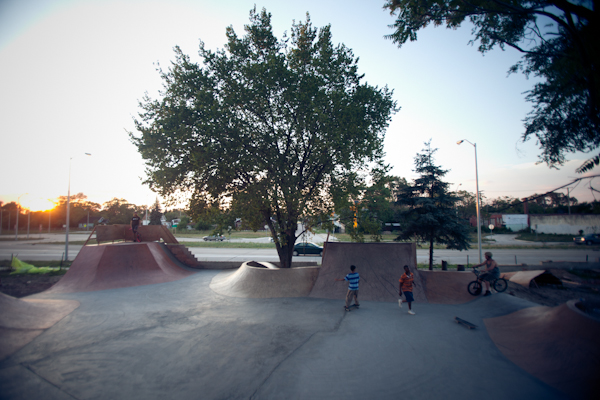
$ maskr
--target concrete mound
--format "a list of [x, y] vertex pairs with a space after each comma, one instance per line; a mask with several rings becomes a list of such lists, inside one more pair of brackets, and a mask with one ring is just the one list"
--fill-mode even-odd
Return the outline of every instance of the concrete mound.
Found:
[[12, 354], [30, 342], [44, 331], [52, 326], [74, 310], [81, 304], [77, 301], [71, 300], [49, 300], [27, 299], [19, 299], [0, 293], [0, 338], [0, 360], [1, 360]]
[[488, 333], [500, 351], [514, 363], [536, 377], [566, 394], [571, 398], [595, 398], [600, 390], [600, 381], [598, 377], [600, 370], [600, 320], [580, 310], [580, 302], [573, 300], [558, 307], [534, 307], [521, 310], [505, 316], [484, 320]]
[[236, 271], [224, 271], [215, 276], [210, 283], [210, 288], [220, 294], [233, 297], [254, 298], [304, 297], [310, 293], [319, 273], [319, 267], [278, 268], [269, 263], [244, 262]]
[[46, 291], [50, 293], [65, 293], [104, 290], [168, 282], [184, 278], [194, 273], [175, 260], [163, 244], [152, 242], [146, 243], [123, 243], [93, 246], [84, 246], [76, 257], [69, 270], [59, 282]]
[[527, 288], [531, 286], [532, 280], [537, 285], [538, 283], [543, 284], [550, 284], [561, 285], [562, 283], [559, 279], [549, 272], [545, 270], [533, 270], [529, 271], [520, 271], [516, 272], [507, 278], [511, 281]]
[[420, 275], [425, 294], [429, 303], [442, 304], [462, 304], [473, 300], [477, 298], [469, 294], [467, 288], [469, 283], [476, 279], [473, 273], [465, 271], [427, 271], [419, 270], [418, 273]]
[[[355, 265], [360, 275], [359, 292], [359, 300], [389, 302], [396, 302], [398, 298], [398, 281], [404, 272], [403, 265], [409, 265], [412, 272], [416, 271], [416, 245], [412, 243], [351, 243], [327, 242], [321, 267], [318, 278], [311, 292], [309, 297], [333, 299], [344, 299], [348, 288], [347, 282], [334, 281], [338, 278], [344, 278], [350, 271], [350, 265]], [[415, 300], [423, 302], [427, 300], [422, 289], [422, 284], [419, 274], [415, 272]]]

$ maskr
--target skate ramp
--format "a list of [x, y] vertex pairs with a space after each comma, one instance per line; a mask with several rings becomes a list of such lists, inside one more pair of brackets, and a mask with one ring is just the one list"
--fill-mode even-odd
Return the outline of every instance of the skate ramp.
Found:
[[0, 339], [0, 360], [4, 359], [18, 350], [30, 342], [44, 331], [52, 326], [74, 310], [81, 304], [77, 301], [71, 300], [55, 300], [21, 299], [16, 298], [0, 293]]
[[136, 286], [168, 282], [184, 278], [194, 273], [175, 260], [163, 244], [152, 242], [147, 243], [123, 243], [92, 246], [84, 246], [76, 257], [69, 270], [59, 282], [45, 292], [49, 293], [64, 293], [93, 291]]
[[[319, 275], [309, 297], [333, 299], [344, 299], [348, 288], [348, 282], [335, 281], [336, 278], [344, 278], [350, 271], [350, 265], [355, 265], [360, 276], [359, 291], [359, 300], [389, 302], [396, 302], [398, 298], [398, 282], [404, 271], [403, 266], [408, 264], [412, 271], [416, 272], [416, 245], [412, 243], [351, 243], [327, 242]], [[419, 274], [415, 273], [414, 281], [415, 285], [414, 296], [416, 301], [427, 302], [424, 292], [421, 290], [422, 284]]]
[[545, 270], [533, 270], [531, 271], [519, 271], [511, 275], [508, 279], [512, 282], [516, 283], [527, 288], [531, 286], [532, 281], [536, 284], [545, 284], [562, 285], [562, 281], [551, 273]]
[[418, 273], [420, 277], [426, 297], [429, 303], [440, 304], [462, 304], [473, 300], [477, 298], [469, 294], [467, 288], [469, 283], [475, 279], [475, 275], [471, 272], [463, 271], [431, 271], [419, 270]]
[[521, 310], [505, 316], [484, 320], [489, 335], [501, 352], [514, 363], [536, 377], [573, 398], [595, 398], [600, 390], [600, 381], [598, 377], [600, 370], [600, 320], [584, 312], [577, 307], [583, 303], [573, 300], [558, 307], [534, 307]]
[[271, 264], [267, 263], [245, 262], [236, 271], [224, 271], [215, 276], [210, 283], [210, 288], [217, 293], [232, 297], [255, 298], [305, 297], [310, 293], [319, 273], [319, 267], [278, 268]]
[[[109, 241], [117, 241], [124, 240], [133, 242], [133, 234], [130, 225], [122, 224], [115, 224], [113, 225], [100, 225], [96, 226], [87, 240], [89, 241], [95, 233], [96, 242], [98, 243]], [[163, 240], [165, 243], [178, 244], [177, 240], [169, 230], [168, 228], [162, 225], [143, 225], [138, 227], [138, 231], [141, 237], [142, 242], [150, 242]]]

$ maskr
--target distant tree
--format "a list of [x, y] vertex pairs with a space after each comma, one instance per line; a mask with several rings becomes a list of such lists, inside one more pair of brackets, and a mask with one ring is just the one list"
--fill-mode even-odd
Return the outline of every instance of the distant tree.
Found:
[[[597, 0], [387, 0], [383, 6], [398, 16], [392, 27], [396, 30], [388, 37], [400, 46], [407, 42], [416, 40], [418, 31], [430, 24], [456, 28], [466, 21], [473, 24], [474, 40], [479, 42], [479, 51], [484, 53], [497, 46], [503, 49], [508, 46], [524, 54], [522, 60], [511, 68], [510, 72], [522, 71], [527, 76], [532, 75], [540, 79], [527, 94], [526, 99], [533, 104], [533, 110], [525, 120], [525, 132], [522, 137], [525, 141], [535, 136], [542, 151], [540, 159], [550, 166], [561, 165], [565, 162], [565, 153], [580, 151], [589, 152], [596, 150], [600, 145], [600, 33], [600, 8]], [[576, 172], [586, 172], [600, 163], [600, 154], [584, 163]]]
[[268, 226], [274, 241], [282, 267], [290, 267], [298, 222], [302, 217], [332, 214], [338, 194], [354, 186], [354, 172], [382, 159], [384, 132], [396, 107], [390, 90], [361, 83], [363, 76], [358, 73], [357, 59], [345, 45], [333, 46], [330, 25], [318, 30], [313, 27], [308, 16], [305, 23], [292, 24], [290, 36], [279, 40], [273, 35], [270, 13], [250, 11], [250, 24], [245, 26], [247, 35], [239, 38], [232, 27], [227, 28], [228, 42], [225, 49], [213, 52], [200, 45], [201, 63], [194, 63], [177, 47], [175, 60], [168, 71], [160, 71], [165, 85], [159, 101], [145, 97], [141, 103], [142, 111], [135, 123], [140, 136], [130, 135], [146, 163], [149, 176], [146, 182], [166, 198], [178, 192], [192, 193], [192, 203], [239, 210], [246, 226]]
[[108, 219], [111, 224], [129, 224], [132, 216], [133, 216], [133, 212], [137, 211], [138, 207], [124, 199], [113, 198], [113, 199], [109, 201], [104, 203], [101, 213], [103, 217]]
[[158, 199], [158, 197], [152, 207], [150, 215], [150, 220], [149, 225], [162, 225], [162, 223], [161, 218], [163, 214], [162, 215], [160, 204]]
[[397, 203], [405, 209], [400, 213], [403, 217], [400, 234], [395, 240], [411, 240], [416, 239], [428, 243], [429, 247], [429, 269], [433, 268], [433, 252], [435, 243], [445, 244], [448, 249], [464, 250], [469, 248], [469, 233], [467, 225], [457, 217], [456, 204], [461, 199], [448, 191], [449, 184], [441, 180], [449, 172], [434, 164], [433, 156], [436, 150], [431, 148], [430, 142], [425, 142], [425, 148], [415, 158], [415, 172], [420, 175], [411, 184], [399, 190]]
[[398, 188], [398, 182], [400, 178], [386, 175], [387, 168], [376, 169], [371, 172], [371, 183], [365, 183], [357, 188], [352, 196], [348, 198], [347, 202], [339, 212], [340, 220], [346, 225], [346, 233], [350, 234], [353, 241], [359, 242], [363, 242], [365, 236], [370, 236], [371, 240], [377, 242], [382, 240], [382, 233], [383, 223], [390, 222], [394, 219], [394, 211], [392, 206], [394, 199], [394, 193]]

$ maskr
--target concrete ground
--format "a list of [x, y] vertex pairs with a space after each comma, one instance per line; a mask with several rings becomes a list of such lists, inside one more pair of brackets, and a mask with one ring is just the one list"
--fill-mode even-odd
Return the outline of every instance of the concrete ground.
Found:
[[[41, 293], [31, 298], [78, 300], [81, 306], [17, 352], [0, 362], [0, 399], [348, 399], [447, 398], [526, 399], [539, 398], [550, 399], [566, 397], [508, 360], [493, 343], [485, 329], [484, 319], [503, 315], [535, 305], [505, 294], [498, 294], [461, 305], [414, 304], [415, 316], [408, 315], [406, 305], [401, 310], [396, 303], [362, 301], [360, 310], [343, 312], [343, 301], [303, 297], [265, 299], [228, 297], [211, 291], [209, 284], [219, 271], [204, 270], [178, 281], [135, 287], [76, 293]], [[453, 320], [456, 315], [479, 327], [471, 331]]]

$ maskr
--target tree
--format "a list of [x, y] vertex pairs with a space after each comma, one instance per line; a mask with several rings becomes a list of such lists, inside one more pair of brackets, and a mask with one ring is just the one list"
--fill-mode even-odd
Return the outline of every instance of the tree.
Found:
[[373, 170], [370, 184], [365, 183], [357, 188], [356, 192], [351, 196], [348, 197], [347, 202], [338, 212], [340, 221], [344, 222], [346, 227], [346, 231], [351, 237], [353, 241], [360, 242], [364, 242], [364, 235], [369, 235], [373, 241], [379, 242], [382, 238], [382, 224], [386, 222], [392, 222], [394, 215], [394, 211], [392, 207], [394, 195], [400, 182], [402, 182], [401, 178], [386, 175], [387, 168], [377, 170]]
[[[532, 75], [542, 79], [527, 94], [526, 99], [533, 104], [533, 109], [525, 120], [525, 131], [522, 136], [523, 142], [535, 136], [542, 151], [539, 159], [552, 167], [564, 164], [566, 153], [579, 151], [588, 152], [596, 150], [600, 145], [600, 22], [598, 2], [590, 0], [433, 0], [426, 2], [415, 0], [387, 0], [383, 7], [398, 15], [394, 24], [395, 32], [387, 36], [400, 46], [409, 40], [417, 40], [417, 32], [431, 23], [437, 26], [445, 24], [449, 28], [458, 28], [466, 19], [474, 25], [473, 33], [479, 44], [479, 51], [485, 53], [497, 46], [503, 49], [507, 46], [515, 49], [523, 54], [522, 60], [510, 68], [510, 72], [522, 71], [527, 76]], [[587, 161], [576, 170], [581, 173], [589, 170], [600, 163], [600, 155]]]
[[158, 197], [152, 207], [150, 215], [150, 220], [149, 225], [162, 225], [162, 221], [161, 218], [163, 214], [162, 215], [160, 204], [158, 199]]
[[111, 224], [129, 224], [133, 213], [138, 209], [135, 205], [130, 203], [124, 199], [113, 198], [113, 199], [103, 204], [102, 215], [103, 217], [108, 219]]
[[302, 216], [330, 215], [339, 194], [347, 191], [354, 186], [354, 172], [382, 159], [384, 132], [396, 107], [390, 90], [362, 83], [354, 54], [343, 45], [332, 45], [330, 25], [320, 29], [313, 28], [308, 15], [305, 23], [292, 24], [290, 37], [279, 40], [272, 34], [271, 13], [250, 11], [250, 24], [245, 26], [246, 36], [239, 38], [231, 26], [226, 31], [228, 41], [225, 49], [213, 52], [200, 43], [201, 63], [194, 63], [176, 47], [175, 59], [168, 71], [160, 71], [165, 86], [159, 101], [146, 96], [140, 104], [143, 111], [135, 122], [139, 136], [130, 133], [131, 139], [146, 162], [148, 178], [145, 182], [166, 198], [180, 192], [192, 193], [190, 203], [240, 210], [244, 222], [254, 226], [267, 225], [274, 240], [282, 267], [290, 267], [298, 222]]
[[425, 148], [415, 158], [415, 172], [421, 175], [414, 180], [412, 185], [403, 187], [398, 194], [398, 204], [407, 208], [402, 213], [401, 233], [395, 240], [411, 240], [416, 238], [429, 244], [429, 267], [431, 271], [433, 264], [433, 247], [435, 242], [445, 244], [448, 249], [464, 250], [469, 248], [468, 227], [458, 219], [456, 208], [456, 203], [461, 199], [448, 191], [449, 184], [441, 180], [449, 170], [444, 170], [434, 164], [433, 156], [437, 149], [432, 149], [429, 142], [425, 142]]

